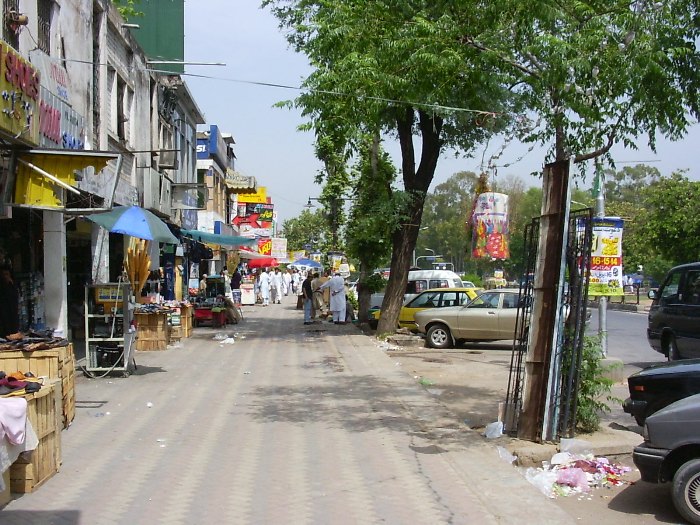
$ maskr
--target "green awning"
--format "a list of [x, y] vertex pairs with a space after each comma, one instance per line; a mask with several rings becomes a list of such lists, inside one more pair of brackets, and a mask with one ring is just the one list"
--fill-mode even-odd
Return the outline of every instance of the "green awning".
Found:
[[254, 238], [238, 236], [231, 236], [193, 230], [180, 229], [181, 234], [194, 240], [207, 243], [216, 244], [223, 246], [243, 246], [256, 245], [258, 241]]

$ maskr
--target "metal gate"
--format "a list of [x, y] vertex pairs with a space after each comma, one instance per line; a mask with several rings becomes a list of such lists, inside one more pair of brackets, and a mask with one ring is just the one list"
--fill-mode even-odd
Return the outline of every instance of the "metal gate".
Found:
[[[549, 440], [573, 436], [575, 431], [579, 375], [587, 317], [587, 295], [590, 267], [592, 236], [592, 210], [589, 208], [570, 212], [566, 241], [566, 267], [562, 293], [562, 306], [560, 318], [564, 329], [559, 331], [561, 335], [553, 348], [549, 370], [548, 397], [541, 423], [545, 429], [543, 438]], [[518, 318], [514, 338], [504, 416], [504, 426], [507, 432], [516, 434], [522, 400], [525, 369], [524, 362], [528, 347], [528, 329], [532, 307], [533, 287], [539, 235], [539, 218], [535, 218], [525, 229], [525, 276], [521, 283]]]

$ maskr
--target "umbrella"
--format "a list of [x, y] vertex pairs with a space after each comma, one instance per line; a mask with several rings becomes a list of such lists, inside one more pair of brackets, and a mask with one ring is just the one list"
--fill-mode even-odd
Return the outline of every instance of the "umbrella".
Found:
[[111, 232], [124, 234], [143, 239], [156, 241], [171, 244], [178, 244], [178, 240], [170, 231], [165, 223], [150, 211], [137, 206], [122, 207], [116, 207], [107, 212], [90, 215], [85, 217]]
[[293, 262], [288, 266], [299, 267], [320, 268], [323, 266], [319, 262], [306, 258], [302, 258]]
[[262, 258], [252, 259], [247, 263], [248, 268], [274, 267], [279, 266], [279, 263], [276, 258], [272, 257], [260, 257]]

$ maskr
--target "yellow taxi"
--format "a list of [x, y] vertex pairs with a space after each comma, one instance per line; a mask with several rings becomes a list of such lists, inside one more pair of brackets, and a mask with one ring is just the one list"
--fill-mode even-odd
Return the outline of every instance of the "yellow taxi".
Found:
[[[417, 327], [414, 317], [417, 312], [431, 308], [437, 308], [455, 306], [460, 306], [466, 304], [478, 296], [484, 290], [481, 288], [468, 287], [470, 288], [435, 288], [426, 290], [409, 300], [401, 309], [398, 322], [400, 327], [404, 327], [417, 332]], [[372, 314], [375, 326], [381, 315], [381, 311], [377, 310]]]

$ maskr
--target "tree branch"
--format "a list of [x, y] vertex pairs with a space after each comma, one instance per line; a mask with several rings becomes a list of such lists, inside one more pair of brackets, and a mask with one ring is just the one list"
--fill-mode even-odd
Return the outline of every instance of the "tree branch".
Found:
[[472, 38], [468, 36], [464, 36], [461, 40], [464, 44], [468, 45], [480, 51], [492, 53], [498, 57], [501, 60], [528, 75], [536, 78], [540, 78], [540, 74], [526, 66], [514, 61], [511, 59], [477, 42]]

